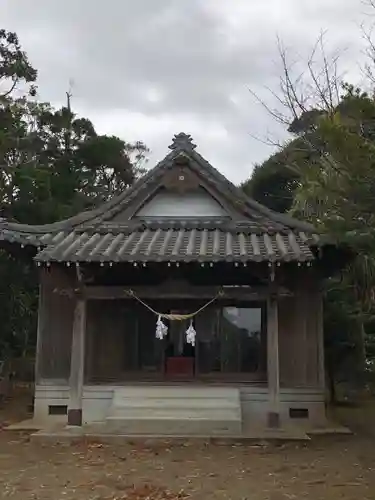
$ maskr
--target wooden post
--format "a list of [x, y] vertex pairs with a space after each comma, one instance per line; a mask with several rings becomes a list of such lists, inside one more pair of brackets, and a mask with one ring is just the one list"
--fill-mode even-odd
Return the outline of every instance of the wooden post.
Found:
[[269, 402], [268, 423], [269, 427], [275, 428], [280, 427], [280, 388], [279, 371], [278, 320], [278, 308], [277, 297], [272, 295], [268, 298], [267, 319], [267, 360], [268, 382]]
[[318, 384], [321, 389], [325, 390], [325, 371], [324, 348], [324, 331], [323, 308], [323, 299], [322, 295], [320, 291], [318, 291], [316, 299], [317, 301], [317, 326], [318, 360]]
[[35, 367], [35, 385], [41, 382], [42, 374], [42, 344], [43, 340], [42, 338], [44, 334], [45, 318], [46, 311], [45, 310], [45, 302], [44, 298], [45, 295], [44, 284], [42, 280], [39, 286], [38, 309], [37, 336], [36, 346]]
[[74, 315], [72, 340], [71, 355], [70, 380], [69, 379], [70, 395], [68, 414], [68, 425], [77, 426], [82, 426], [82, 403], [83, 395], [84, 373], [85, 347], [86, 313], [86, 302], [82, 297], [78, 297], [75, 308]]

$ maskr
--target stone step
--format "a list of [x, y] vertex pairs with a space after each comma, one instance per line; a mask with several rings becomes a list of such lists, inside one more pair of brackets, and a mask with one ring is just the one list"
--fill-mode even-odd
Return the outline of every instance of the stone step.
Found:
[[191, 397], [187, 398], [184, 397], [180, 398], [157, 398], [139, 397], [137, 398], [117, 398], [113, 400], [113, 406], [117, 408], [123, 408], [125, 409], [131, 407], [133, 408], [146, 409], [151, 407], [156, 408], [197, 408], [216, 409], [219, 405], [222, 408], [232, 409], [237, 407], [238, 401], [234, 399], [228, 400], [230, 399], [208, 398], [204, 399]]
[[152, 418], [135, 419], [125, 418], [115, 419], [117, 418], [108, 418], [104, 426], [101, 426], [101, 432], [105, 434], [116, 434], [129, 435], [133, 434], [142, 435], [214, 435], [240, 435], [242, 430], [241, 420], [237, 420], [188, 419]]
[[212, 420], [223, 419], [235, 420], [241, 418], [241, 411], [237, 408], [226, 408], [218, 407], [214, 409], [201, 408], [197, 407], [187, 407], [183, 408], [170, 406], [165, 408], [149, 406], [150, 407], [131, 407], [116, 407], [112, 408], [107, 418], [137, 418], [141, 419], [146, 417], [159, 418], [192, 419], [196, 418], [201, 419], [214, 419]]
[[187, 386], [161, 386], [128, 386], [115, 388], [114, 393], [114, 400], [125, 398], [159, 398], [164, 400], [171, 398], [186, 398], [193, 397], [196, 399], [214, 399], [216, 398], [237, 400], [239, 390], [237, 388], [227, 387], [202, 387], [185, 385]]
[[136, 387], [137, 386], [115, 388], [112, 404], [108, 414], [104, 432], [111, 433], [136, 434], [159, 434], [164, 435], [205, 434], [216, 435], [235, 434], [241, 432], [242, 422], [240, 399], [240, 393], [237, 388], [170, 386]]

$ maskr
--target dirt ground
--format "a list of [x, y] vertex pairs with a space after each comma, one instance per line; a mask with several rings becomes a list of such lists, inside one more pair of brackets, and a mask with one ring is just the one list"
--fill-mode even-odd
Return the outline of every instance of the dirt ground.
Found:
[[[72, 445], [39, 444], [32, 442], [27, 434], [0, 430], [0, 498], [19, 500], [35, 499], [56, 500], [87, 500], [142, 499], [156, 500], [184, 498], [204, 500], [218, 499], [249, 500], [278, 500], [295, 499], [328, 500], [375, 500], [375, 439], [363, 423], [363, 417], [354, 436], [317, 438], [308, 443], [225, 445], [217, 445], [188, 442], [184, 445], [170, 443], [166, 441], [153, 444], [129, 443], [125, 445], [103, 445], [93, 442], [84, 442]], [[14, 401], [9, 402], [0, 413], [0, 420], [4, 423], [26, 416], [26, 403], [20, 398], [16, 405]], [[355, 420], [355, 412], [347, 418]], [[369, 421], [375, 426], [372, 416]]]

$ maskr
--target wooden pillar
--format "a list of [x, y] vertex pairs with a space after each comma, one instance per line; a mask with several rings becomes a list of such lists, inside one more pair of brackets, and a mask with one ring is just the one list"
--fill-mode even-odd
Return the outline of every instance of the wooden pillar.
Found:
[[318, 368], [317, 366], [318, 374], [318, 384], [321, 389], [325, 390], [325, 371], [324, 348], [324, 327], [323, 304], [323, 298], [322, 294], [319, 290], [316, 297], [317, 303], [317, 312], [316, 310], [317, 319], [316, 323], [317, 327], [317, 344], [318, 354]]
[[278, 304], [276, 296], [269, 296], [267, 304], [267, 361], [269, 402], [268, 423], [269, 427], [276, 428], [280, 426], [280, 389], [279, 366], [278, 311]]
[[42, 374], [42, 338], [45, 333], [45, 316], [46, 312], [44, 307], [45, 303], [44, 297], [45, 293], [42, 279], [39, 286], [38, 309], [37, 336], [36, 345], [35, 368], [35, 376], [34, 380], [36, 385], [41, 382]]
[[69, 385], [70, 395], [68, 413], [68, 425], [77, 426], [82, 426], [82, 405], [83, 395], [84, 373], [85, 347], [86, 313], [86, 302], [82, 297], [78, 297], [76, 302], [74, 315], [71, 354], [71, 361]]

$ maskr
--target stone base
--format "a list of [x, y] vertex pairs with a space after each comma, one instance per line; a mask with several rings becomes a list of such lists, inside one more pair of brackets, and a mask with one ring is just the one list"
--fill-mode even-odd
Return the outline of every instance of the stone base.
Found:
[[[152, 414], [149, 410], [149, 398], [143, 398], [140, 389], [144, 388], [144, 384], [133, 384], [117, 385], [85, 385], [82, 403], [82, 410], [83, 424], [105, 423], [108, 417], [115, 416], [123, 417], [125, 412], [128, 418], [136, 419], [140, 416], [136, 406], [146, 418], [162, 417], [168, 406], [172, 404], [171, 398], [165, 397], [172, 387], [181, 394], [181, 388], [186, 388], [186, 384], [149, 384], [149, 388], [156, 387], [158, 390], [156, 399], [160, 400], [157, 408], [152, 404]], [[326, 427], [327, 423], [323, 392], [317, 389], [291, 389], [286, 388], [280, 390], [280, 406], [278, 410], [280, 417], [280, 427], [297, 426], [307, 432], [313, 429]], [[34, 421], [41, 428], [48, 428], [52, 425], [67, 425], [67, 414], [51, 414], [50, 407], [57, 406], [64, 406], [71, 410], [69, 395], [69, 386], [50, 383], [40, 384], [36, 386]], [[261, 387], [243, 384], [237, 386], [240, 393], [240, 413], [239, 417], [245, 427], [254, 427], [269, 428], [268, 413], [274, 410], [270, 405], [267, 387]], [[199, 401], [193, 402], [187, 397], [186, 402], [187, 407], [197, 406], [202, 409], [202, 405], [215, 408], [214, 417], [223, 420], [227, 420], [229, 408], [227, 403], [223, 405], [228, 398], [220, 398], [222, 401], [212, 401], [214, 394], [212, 390], [215, 386], [207, 384], [206, 389], [210, 390], [209, 394], [205, 393]], [[128, 393], [126, 401], [117, 401], [122, 407], [120, 413], [112, 414], [115, 396], [120, 388], [126, 388]], [[290, 408], [308, 409], [307, 418], [290, 418]], [[213, 418], [212, 412], [205, 412], [199, 416]], [[181, 415], [186, 419], [187, 413], [185, 407]], [[195, 384], [190, 388], [194, 390], [202, 385]], [[132, 404], [137, 399], [137, 405]], [[177, 412], [177, 407], [174, 412], [175, 417]]]
[[82, 426], [82, 409], [69, 409], [68, 412], [68, 426], [78, 426], [78, 427]]

